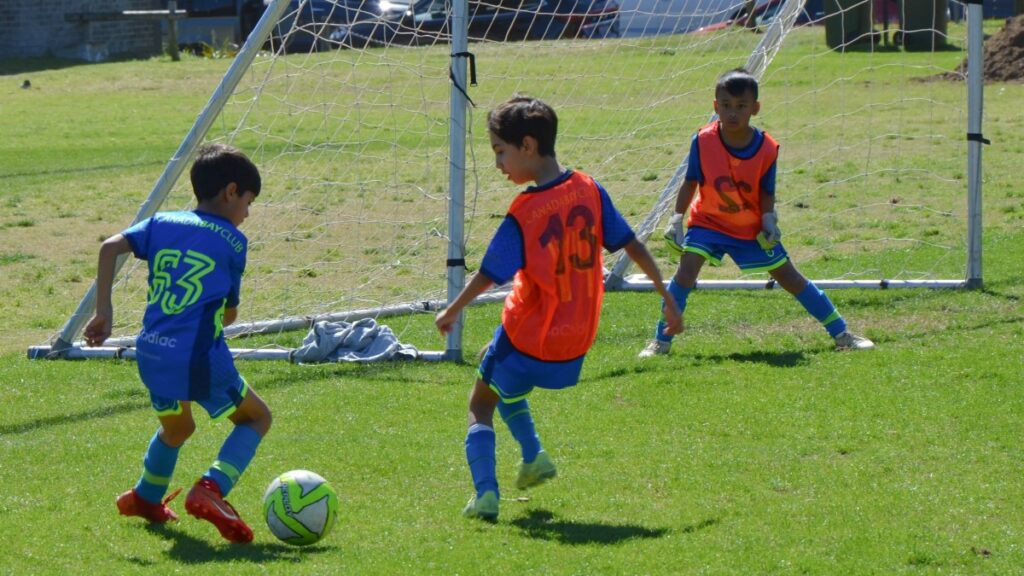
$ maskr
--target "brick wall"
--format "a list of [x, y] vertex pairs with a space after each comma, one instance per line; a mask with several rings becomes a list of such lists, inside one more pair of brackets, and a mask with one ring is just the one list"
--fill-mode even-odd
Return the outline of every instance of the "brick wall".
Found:
[[162, 50], [159, 33], [161, 23], [146, 21], [116, 21], [82, 24], [65, 21], [65, 14], [76, 12], [114, 11], [133, 9], [160, 9], [160, 0], [0, 0], [0, 58], [54, 56], [94, 60], [127, 55], [147, 56], [157, 54]]

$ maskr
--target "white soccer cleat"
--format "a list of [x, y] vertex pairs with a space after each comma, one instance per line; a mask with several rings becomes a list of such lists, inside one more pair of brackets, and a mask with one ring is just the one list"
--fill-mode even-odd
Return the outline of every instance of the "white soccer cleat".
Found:
[[530, 463], [521, 462], [516, 484], [518, 489], [523, 490], [539, 485], [552, 478], [556, 477], [557, 473], [556, 468], [549, 456], [545, 451], [540, 451], [534, 461]]
[[667, 355], [670, 351], [672, 343], [671, 341], [665, 342], [655, 339], [648, 341], [644, 349], [638, 354], [638, 358], [649, 358], [658, 355]]
[[471, 497], [463, 510], [463, 516], [470, 518], [478, 518], [492, 522], [496, 521], [499, 513], [499, 499], [497, 494], [493, 491], [487, 491], [479, 497], [475, 496]]
[[835, 337], [836, 350], [864, 350], [873, 349], [875, 345], [871, 340], [852, 333], [848, 331], [845, 331]]

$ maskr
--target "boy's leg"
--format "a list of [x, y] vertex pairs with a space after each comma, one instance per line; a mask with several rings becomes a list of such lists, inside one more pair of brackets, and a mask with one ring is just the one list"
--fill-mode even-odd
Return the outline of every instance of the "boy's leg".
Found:
[[811, 281], [806, 279], [795, 267], [791, 262], [787, 261], [783, 266], [771, 271], [772, 277], [785, 289], [796, 298], [799, 303], [816, 319], [822, 324], [830, 336], [835, 339], [837, 348], [842, 349], [870, 349], [875, 345], [869, 340], [848, 331], [846, 322], [826, 294]]
[[799, 272], [791, 262], [787, 261], [786, 263], [770, 272], [771, 276], [788, 292], [793, 295], [806, 310], [810, 314], [824, 326], [830, 336], [835, 337], [846, 330], [846, 323], [826, 294]]
[[496, 477], [496, 460], [495, 433], [493, 427], [493, 414], [499, 399], [498, 395], [481, 380], [477, 380], [470, 394], [468, 421], [469, 426], [465, 442], [466, 457], [473, 480], [476, 493], [463, 510], [463, 515], [493, 520], [497, 518], [499, 489]]
[[269, 430], [271, 423], [271, 415], [268, 407], [255, 391], [250, 389], [237, 410], [228, 417], [236, 425], [225, 440], [218, 455], [218, 458], [204, 476], [217, 484], [223, 497], [227, 497], [252, 459], [262, 439]]
[[[158, 416], [161, 426], [150, 440], [144, 460], [142, 473], [134, 488], [121, 494], [116, 501], [120, 514], [128, 516], [141, 516], [152, 522], [161, 523], [177, 519], [177, 515], [166, 504], [176, 496], [180, 490], [175, 492], [165, 501], [164, 497], [167, 492], [176, 464], [180, 448], [194, 431], [195, 425], [191, 414], [189, 402], [171, 402], [177, 412]], [[154, 399], [154, 406], [163, 400]]]
[[214, 524], [225, 539], [237, 543], [249, 543], [253, 538], [252, 531], [239, 516], [233, 507], [224, 499], [233, 488], [251, 461], [263, 437], [269, 430], [271, 423], [271, 415], [266, 403], [252, 390], [247, 388], [245, 396], [228, 418], [236, 425], [223, 444], [216, 461], [190, 491], [186, 500], [186, 510], [192, 515], [209, 521]]
[[508, 427], [514, 439], [520, 444], [523, 462], [532, 463], [542, 449], [539, 437], [536, 432], [533, 418], [527, 400], [524, 398], [515, 402], [507, 403], [503, 401], [498, 403], [497, 408], [500, 415]]
[[[667, 288], [669, 292], [673, 297], [681, 314], [684, 314], [690, 292], [695, 287], [697, 278], [705, 260], [704, 256], [691, 252], [685, 252], [682, 256], [675, 276], [671, 279]], [[657, 324], [654, 339], [650, 340], [638, 357], [644, 358], [660, 354], [668, 354], [674, 336], [667, 336], [663, 333], [667, 325], [664, 318], [660, 318]], [[664, 307], [664, 301], [661, 301], [660, 307]]]
[[509, 428], [513, 436], [521, 448], [522, 459], [516, 483], [517, 488], [524, 489], [538, 485], [556, 476], [556, 469], [548, 454], [542, 449], [539, 437], [536, 432], [534, 423], [527, 400], [523, 398], [517, 401], [508, 403], [500, 401], [497, 406], [499, 413]]

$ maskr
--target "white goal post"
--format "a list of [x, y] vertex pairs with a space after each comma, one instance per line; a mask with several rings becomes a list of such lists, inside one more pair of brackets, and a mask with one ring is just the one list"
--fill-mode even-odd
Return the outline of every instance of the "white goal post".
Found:
[[[906, 53], [884, 45], [874, 30], [836, 51], [824, 45], [820, 23], [846, 14], [808, 14], [802, 0], [766, 2], [756, 31], [724, 23], [746, 0], [578, 0], [566, 14], [558, 1], [420, 0], [401, 5], [408, 14], [359, 14], [356, 22], [338, 23], [336, 13], [313, 27], [322, 40], [303, 53], [287, 53], [289, 34], [309, 34], [288, 0], [272, 1], [138, 211], [123, 227], [161, 211], [191, 208], [191, 191], [182, 176], [202, 142], [227, 142], [244, 149], [264, 174], [264, 188], [242, 230], [251, 240], [238, 323], [225, 329], [237, 358], [289, 360], [301, 334], [317, 321], [398, 318], [437, 311], [458, 294], [517, 189], [494, 170], [482, 115], [517, 92], [548, 100], [560, 115], [558, 154], [564, 165], [586, 171], [603, 184], [644, 241], [659, 227], [685, 172], [689, 137], [710, 118], [714, 78], [725, 70], [744, 65], [761, 80], [762, 112], [754, 121], [780, 141], [779, 206], [787, 246], [807, 275], [823, 288], [981, 287], [981, 5], [968, 5], [968, 26], [935, 27], [934, 38], [959, 49]], [[29, 350], [29, 358], [131, 358], [145, 300], [146, 264], [134, 260], [121, 267], [115, 287], [116, 336], [101, 348], [88, 348], [77, 339], [93, 312], [95, 287], [91, 287], [57, 336]], [[699, 289], [773, 288], [769, 281], [725, 268], [705, 271]], [[650, 282], [629, 273], [629, 258], [608, 259], [608, 289], [647, 290]], [[420, 358], [461, 360], [463, 353], [461, 321], [440, 350], [420, 352]], [[497, 16], [482, 30], [478, 18], [489, 10], [515, 16], [506, 29]], [[665, 271], [675, 264], [658, 241], [650, 244]], [[966, 56], [966, 79], [943, 79]], [[436, 32], [415, 28], [431, 18], [445, 23]], [[871, 89], [876, 76], [880, 85], [906, 82], [899, 91]], [[499, 286], [479, 301], [499, 301], [505, 293]], [[296, 28], [281, 35], [280, 22], [293, 22]], [[324, 0], [343, 10], [344, 0]]]

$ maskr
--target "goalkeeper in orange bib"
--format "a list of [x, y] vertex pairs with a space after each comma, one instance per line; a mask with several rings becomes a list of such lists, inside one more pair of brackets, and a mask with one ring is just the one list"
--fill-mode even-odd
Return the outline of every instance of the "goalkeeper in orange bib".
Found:
[[[727, 253], [743, 272], [766, 272], [822, 324], [839, 349], [869, 349], [875, 347], [871, 341], [849, 331], [845, 321], [825, 293], [796, 269], [783, 247], [775, 207], [776, 162], [780, 146], [770, 135], [750, 125], [750, 118], [759, 112], [758, 81], [744, 69], [737, 69], [722, 74], [716, 82], [714, 108], [718, 118], [702, 128], [692, 139], [686, 177], [677, 195], [675, 210], [664, 236], [669, 247], [682, 255], [678, 269], [668, 288], [680, 310], [684, 311], [705, 260], [719, 266]], [[642, 358], [669, 353], [673, 337], [662, 329], [667, 324], [662, 319], [653, 338], [638, 355]], [[684, 229], [683, 220], [688, 209], [689, 216]]]
[[602, 247], [612, 252], [623, 249], [649, 277], [664, 300], [665, 336], [682, 331], [681, 317], [664, 286], [655, 261], [614, 206], [605, 189], [585, 173], [563, 168], [556, 159], [554, 146], [557, 132], [557, 117], [552, 107], [534, 98], [516, 97], [495, 108], [488, 116], [488, 128], [497, 168], [518, 186], [534, 182], [515, 198], [485, 253], [480, 270], [446, 309], [437, 314], [436, 325], [443, 334], [451, 330], [463, 308], [491, 286], [513, 281], [512, 291], [506, 299], [501, 321], [479, 364], [477, 381], [471, 390], [465, 451], [476, 492], [462, 511], [465, 516], [494, 521], [500, 512], [493, 416], [496, 408], [521, 448], [522, 459], [516, 484], [520, 490], [535, 486], [555, 476], [557, 471], [549, 455], [542, 449], [526, 397], [534, 387], [556, 389], [576, 385], [585, 356], [592, 344], [598, 327], [603, 291]]

